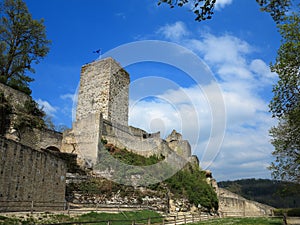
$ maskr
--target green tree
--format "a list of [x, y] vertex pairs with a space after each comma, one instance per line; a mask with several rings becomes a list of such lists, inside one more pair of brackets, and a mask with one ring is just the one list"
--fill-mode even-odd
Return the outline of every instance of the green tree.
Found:
[[270, 133], [272, 137], [272, 143], [275, 148], [274, 152], [272, 153], [277, 159], [271, 164], [270, 168], [274, 177], [278, 179], [289, 180], [300, 182], [300, 98], [299, 94], [300, 88], [300, 18], [299, 13], [294, 13], [291, 15], [285, 17], [279, 27], [279, 31], [282, 37], [282, 43], [279, 49], [275, 64], [271, 66], [271, 70], [277, 73], [279, 77], [277, 84], [273, 88], [274, 96], [269, 106], [273, 116], [279, 119], [278, 125], [270, 130]]
[[[188, 3], [192, 3], [192, 10], [193, 12], [196, 16], [195, 20], [200, 22], [207, 19], [211, 19], [213, 14], [214, 14], [214, 8], [217, 0], [159, 0], [157, 5], [159, 5], [163, 3], [169, 4], [172, 9], [176, 6], [177, 6], [181, 7]], [[290, 7], [291, 3], [291, 0], [256, 0], [257, 3], [261, 6], [261, 10], [264, 11], [269, 12], [272, 17], [274, 21], [279, 22], [283, 17]]]
[[173, 193], [175, 197], [182, 198], [183, 196], [187, 198], [189, 202], [197, 206], [201, 205], [203, 207], [209, 210], [218, 210], [219, 205], [218, 204], [218, 200], [217, 195], [212, 186], [206, 182], [206, 178], [204, 173], [198, 169], [194, 169], [191, 164], [187, 164], [186, 168], [179, 171], [171, 177], [164, 181], [166, 184], [169, 190]]
[[278, 83], [274, 86], [273, 90], [274, 96], [270, 104], [270, 109], [274, 116], [280, 118], [287, 113], [294, 110], [295, 108], [299, 107], [299, 88], [300, 82], [299, 77], [300, 55], [300, 20], [299, 13], [294, 13], [290, 16], [285, 17], [282, 24], [278, 25], [280, 33], [282, 37], [282, 42], [280, 47], [278, 51], [276, 61], [274, 65], [271, 65], [271, 70], [277, 73], [279, 77]]
[[44, 118], [46, 114], [43, 110], [39, 108], [38, 104], [32, 99], [25, 101], [24, 105], [20, 105], [17, 107], [16, 114], [17, 115], [16, 119], [14, 123], [14, 128], [20, 133], [20, 137], [21, 135], [25, 129], [29, 129], [36, 128], [41, 129], [46, 128], [46, 126], [45, 122], [43, 118]]
[[43, 20], [36, 20], [32, 18], [25, 3], [21, 0], [5, 0], [0, 3], [0, 12], [1, 16], [0, 21], [0, 82], [31, 95], [31, 91], [28, 84], [34, 80], [31, 77], [27, 76], [25, 72], [30, 72], [34, 73], [34, 69], [31, 67], [33, 62], [37, 63], [49, 53], [49, 47], [50, 41], [46, 39], [45, 27], [43, 24]]
[[[281, 118], [279, 124], [275, 127], [271, 128], [270, 133], [272, 137], [272, 143], [275, 149], [272, 154], [277, 159], [273, 162], [269, 168], [272, 170], [272, 174], [275, 179], [287, 180], [292, 181], [300, 182], [300, 151], [299, 153], [300, 145], [300, 141], [299, 137], [300, 129], [299, 123], [300, 119], [295, 124], [294, 121], [287, 118]], [[298, 118], [300, 118], [299, 109], [298, 110]]]

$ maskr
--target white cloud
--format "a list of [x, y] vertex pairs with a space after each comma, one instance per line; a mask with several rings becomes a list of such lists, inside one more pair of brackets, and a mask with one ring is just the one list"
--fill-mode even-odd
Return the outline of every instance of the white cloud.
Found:
[[64, 115], [69, 116], [71, 115], [70, 119], [73, 121], [75, 118], [76, 113], [77, 99], [77, 95], [78, 93], [74, 92], [76, 93], [68, 93], [60, 96], [61, 99], [64, 100], [64, 105], [61, 109], [61, 111]]
[[260, 59], [255, 59], [251, 62], [250, 67], [250, 68], [254, 74], [255, 73], [264, 83], [270, 83], [270, 84], [274, 82], [274, 78], [275, 80], [277, 78], [277, 74], [270, 71], [270, 69], [265, 62]]
[[[234, 1], [232, 0], [216, 0], [215, 7], [214, 5], [215, 10], [218, 10], [219, 11], [229, 5]], [[183, 6], [189, 9], [189, 10], [193, 10], [194, 8], [194, 3], [191, 1], [188, 2], [188, 3]], [[203, 6], [204, 2], [202, 5], [198, 5], [201, 6]]]
[[173, 24], [168, 24], [164, 26], [159, 29], [158, 29], [157, 33], [161, 35], [165, 38], [171, 40], [179, 40], [184, 37], [188, 36], [190, 32], [187, 29], [184, 23], [180, 21], [177, 22]]
[[232, 0], [216, 0], [216, 2], [215, 9], [218, 10], [222, 9], [223, 8], [228, 5], [229, 5], [234, 1]]
[[61, 95], [60, 98], [64, 100], [69, 100], [73, 101], [75, 99], [76, 95], [76, 93], [70, 94], [72, 93], [68, 93], [68, 94]]
[[[266, 168], [271, 159], [272, 146], [269, 142], [268, 130], [275, 123], [268, 111], [268, 102], [264, 97], [264, 89], [269, 88], [276, 78], [276, 74], [270, 72], [269, 68], [263, 60], [253, 56], [256, 48], [245, 41], [228, 34], [217, 36], [210, 33], [203, 33], [199, 39], [189, 38], [192, 34], [182, 22], [165, 26], [160, 29], [160, 34], [164, 34], [164, 38], [172, 40], [187, 47], [198, 54], [210, 67], [218, 79], [219, 85], [222, 90], [226, 111], [227, 126], [224, 141], [217, 158], [215, 156], [217, 152], [205, 149], [210, 137], [212, 142], [218, 138], [211, 137], [212, 119], [218, 119], [212, 117], [210, 106], [202, 92], [196, 86], [168, 89], [157, 97], [168, 101], [140, 101], [130, 113], [130, 123], [149, 131], [151, 120], [160, 121], [163, 125], [165, 136], [173, 129], [181, 131], [186, 139], [188, 139], [195, 148], [195, 152], [198, 156], [204, 169], [207, 165], [213, 172], [215, 177], [220, 180], [253, 177], [269, 177], [270, 173]], [[213, 95], [210, 85], [202, 85], [202, 89], [206, 94]], [[170, 32], [177, 29], [180, 31], [177, 36]], [[219, 4], [228, 4], [232, 1], [219, 1]], [[201, 137], [195, 142], [195, 133]], [[217, 132], [216, 136], [223, 135]]]
[[253, 48], [246, 42], [238, 38], [231, 35], [225, 35], [217, 37], [209, 33], [202, 34], [201, 39], [190, 39], [188, 43], [187, 47], [199, 53], [204, 56], [204, 60], [208, 63], [215, 64], [219, 65], [220, 64], [228, 63], [232, 65], [239, 65], [245, 63], [245, 59], [243, 56], [253, 51]]
[[39, 107], [43, 109], [48, 116], [55, 117], [55, 113], [57, 112], [57, 107], [52, 106], [48, 101], [44, 101], [40, 99], [36, 100], [37, 104], [38, 102]]

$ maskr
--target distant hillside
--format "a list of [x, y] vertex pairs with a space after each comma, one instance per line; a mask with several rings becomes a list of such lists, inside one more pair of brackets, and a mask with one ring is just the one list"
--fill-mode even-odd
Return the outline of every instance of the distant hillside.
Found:
[[231, 181], [227, 181], [219, 182], [218, 186], [226, 189], [232, 192], [240, 195], [248, 199], [256, 201], [278, 208], [293, 208], [300, 207], [300, 184], [288, 182], [277, 181], [266, 179], [243, 179], [241, 180]]

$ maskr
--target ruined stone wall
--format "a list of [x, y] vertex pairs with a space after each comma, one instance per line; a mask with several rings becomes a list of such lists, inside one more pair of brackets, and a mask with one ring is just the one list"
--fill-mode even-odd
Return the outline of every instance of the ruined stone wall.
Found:
[[191, 157], [191, 147], [188, 141], [182, 139], [182, 135], [174, 130], [173, 130], [170, 135], [166, 138], [166, 142], [167, 142], [169, 147], [179, 155], [187, 159]]
[[223, 188], [218, 188], [219, 207], [219, 211], [222, 217], [244, 217], [244, 216], [248, 217], [265, 216], [272, 215], [273, 213], [274, 208], [254, 201], [248, 200]]
[[3, 93], [10, 106], [12, 107], [12, 112], [9, 116], [9, 123], [7, 120], [6, 128], [7, 130], [0, 132], [6, 137], [10, 139], [17, 140], [19, 139], [18, 134], [14, 128], [14, 122], [15, 122], [17, 118], [16, 114], [18, 111], [20, 107], [24, 106], [25, 102], [31, 100], [30, 96], [26, 94], [1, 83], [0, 84], [0, 93]]
[[[128, 98], [130, 77], [128, 73], [112, 58], [108, 58], [100, 60], [82, 66], [76, 116], [76, 121], [73, 125], [72, 131], [64, 134], [62, 149], [63, 152], [77, 153], [83, 164], [90, 164], [91, 168], [97, 162], [98, 152], [98, 146], [102, 137], [110, 143], [121, 149], [124, 148], [135, 153], [148, 157], [152, 155], [171, 155], [176, 162], [181, 158], [188, 159], [191, 157], [191, 148], [188, 141], [182, 140], [182, 136], [174, 131], [175, 139], [168, 142], [160, 138], [160, 133], [150, 134], [138, 128], [128, 126], [128, 106], [129, 102]], [[176, 157], [176, 152], [180, 157]]]
[[63, 136], [62, 133], [51, 130], [45, 129], [41, 130], [35, 130], [36, 134], [37, 132], [38, 140], [38, 149], [45, 149], [50, 147], [54, 147], [60, 150], [61, 148], [62, 140]]
[[62, 133], [46, 129], [28, 129], [23, 131], [20, 135], [18, 142], [22, 144], [38, 150], [40, 149], [44, 149], [53, 147], [58, 149], [59, 150], [61, 149], [62, 137], [63, 139]]
[[[6, 138], [14, 140], [35, 149], [47, 148], [51, 146], [59, 149], [61, 148], [62, 134], [58, 132], [46, 129], [29, 129], [25, 130], [21, 133], [19, 133], [13, 129], [14, 118], [13, 117], [10, 125], [10, 129], [7, 132], [5, 136]], [[28, 95], [3, 84], [0, 83], [0, 92], [4, 93], [5, 98], [7, 99], [12, 106], [14, 114], [19, 110], [16, 108], [24, 106], [26, 101], [30, 101], [31, 97]]]
[[163, 154], [165, 155], [169, 152], [161, 146], [163, 141], [159, 136], [159, 133], [152, 134], [148, 134], [148, 133], [140, 129], [132, 127], [124, 126], [120, 124], [110, 122], [104, 119], [101, 128], [102, 126], [102, 137], [110, 143], [114, 145], [119, 148], [125, 148], [128, 150], [143, 156], [148, 157], [152, 155], [158, 155]]
[[47, 152], [38, 151], [11, 140], [0, 137], [0, 211], [13, 211], [30, 210], [32, 202], [36, 205], [39, 204], [38, 210], [54, 209], [59, 210], [63, 210], [63, 203], [65, 200], [65, 178], [67, 169], [64, 161]]
[[2, 92], [7, 100], [8, 98], [10, 105], [11, 103], [14, 108], [18, 105], [22, 105], [27, 101], [31, 99], [32, 98], [28, 95], [24, 93], [14, 89], [8, 86], [1, 83], [0, 84], [0, 92]]
[[107, 58], [102, 60], [92, 62], [83, 66], [81, 71], [80, 84], [76, 115], [76, 122], [92, 114], [98, 114], [102, 113], [104, 119], [124, 125], [128, 125], [128, 91], [130, 79], [128, 74], [116, 61], [111, 58]]
[[114, 145], [119, 148], [125, 148], [128, 150], [143, 156], [148, 157], [152, 155], [161, 155], [167, 156], [173, 151], [181, 157], [188, 160], [192, 162], [196, 156], [192, 157], [191, 154], [191, 148], [189, 142], [186, 140], [182, 140], [182, 135], [174, 131], [169, 136], [166, 140], [160, 139], [160, 132], [154, 133], [148, 133], [141, 129], [133, 127], [124, 126], [116, 123], [112, 123], [104, 119], [101, 128], [102, 126], [102, 137], [110, 143]]

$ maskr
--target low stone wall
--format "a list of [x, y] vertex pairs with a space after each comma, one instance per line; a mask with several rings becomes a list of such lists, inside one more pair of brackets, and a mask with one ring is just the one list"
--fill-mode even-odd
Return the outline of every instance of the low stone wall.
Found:
[[0, 137], [0, 211], [16, 211], [33, 210], [45, 210], [49, 209], [58, 210], [62, 210], [65, 199], [65, 179], [67, 167], [64, 161], [51, 154], [48, 152], [38, 151], [11, 140]]
[[247, 217], [268, 216], [273, 215], [273, 212], [274, 208], [270, 206], [246, 199], [225, 189], [221, 188], [218, 188], [219, 207], [219, 211], [222, 217]]
[[285, 221], [285, 225], [300, 225], [300, 217], [286, 217], [284, 223]]

